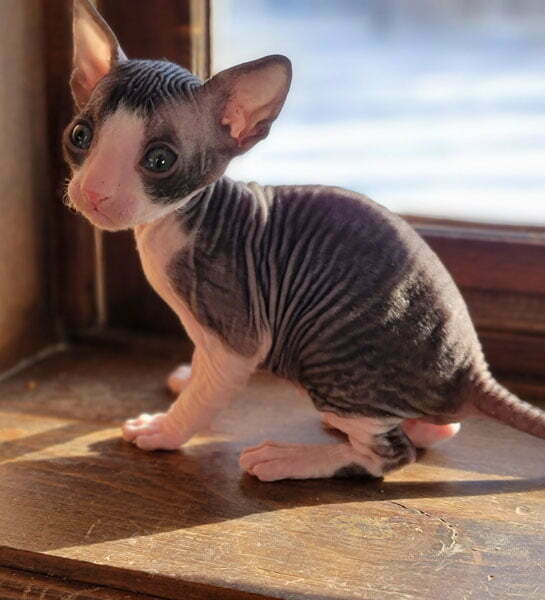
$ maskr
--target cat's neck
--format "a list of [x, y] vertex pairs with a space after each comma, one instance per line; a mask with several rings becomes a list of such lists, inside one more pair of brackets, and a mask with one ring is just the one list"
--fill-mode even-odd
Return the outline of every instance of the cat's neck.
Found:
[[176, 222], [180, 228], [188, 236], [200, 229], [202, 224], [217, 221], [219, 228], [223, 221], [222, 216], [226, 211], [231, 214], [237, 214], [239, 222], [246, 220], [257, 220], [264, 222], [267, 218], [274, 194], [272, 186], [261, 186], [255, 182], [247, 183], [233, 180], [226, 176], [222, 177], [205, 187], [198, 190], [185, 199], [175, 208], [163, 216], [151, 222], [135, 226], [135, 236], [137, 240], [154, 235], [168, 227], [171, 223]]
[[151, 232], [159, 229], [172, 220], [178, 220], [180, 215], [191, 214], [195, 211], [200, 204], [204, 201], [214, 185], [215, 182], [205, 187], [198, 189], [185, 198], [182, 199], [178, 202], [169, 210], [156, 219], [135, 226], [134, 231], [136, 239], [142, 238], [146, 234], [147, 236]]
[[225, 219], [226, 215], [237, 215], [234, 222], [252, 221], [256, 219], [262, 220], [266, 219], [274, 193], [270, 186], [264, 187], [256, 183], [246, 183], [232, 180], [228, 176], [223, 176], [199, 192], [175, 211], [175, 215], [180, 223], [187, 232], [197, 231], [204, 222], [210, 227], [217, 223], [218, 228], [223, 227], [228, 223], [233, 223], [232, 219]]

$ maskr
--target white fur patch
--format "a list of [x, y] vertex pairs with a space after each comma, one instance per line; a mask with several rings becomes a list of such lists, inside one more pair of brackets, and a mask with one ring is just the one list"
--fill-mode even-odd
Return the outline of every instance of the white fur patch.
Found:
[[[76, 171], [68, 189], [72, 204], [95, 225], [100, 228], [113, 230], [131, 228], [139, 224], [153, 220], [165, 214], [165, 207], [155, 205], [148, 199], [143, 186], [139, 168], [144, 141], [145, 128], [143, 119], [133, 112], [121, 107], [112, 115], [94, 132], [95, 140], [87, 157], [81, 168]], [[93, 195], [103, 199], [96, 207], [90, 199]]]
[[175, 253], [192, 242], [192, 238], [185, 235], [175, 214], [170, 214], [149, 224], [141, 225], [135, 229], [137, 245], [145, 275], [152, 286], [177, 314], [196, 347], [193, 357], [191, 373], [179, 397], [166, 414], [144, 415], [126, 422], [123, 428], [124, 438], [145, 450], [164, 449], [173, 449], [184, 443], [197, 432], [208, 426], [216, 413], [228, 405], [237, 391], [245, 385], [248, 378], [270, 349], [270, 338], [266, 339], [256, 355], [249, 358], [240, 356], [226, 348], [216, 335], [198, 323], [185, 301], [174, 289], [167, 272], [167, 267]]

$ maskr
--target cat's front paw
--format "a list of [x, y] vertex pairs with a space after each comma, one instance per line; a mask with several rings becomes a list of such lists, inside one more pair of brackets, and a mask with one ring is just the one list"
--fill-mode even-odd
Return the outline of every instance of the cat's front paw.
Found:
[[134, 444], [138, 447], [144, 450], [174, 450], [178, 448], [186, 441], [186, 437], [169, 415], [164, 413], [160, 413], [152, 415], [145, 413], [134, 419], [130, 419], [125, 422], [122, 427], [122, 433], [125, 440]]

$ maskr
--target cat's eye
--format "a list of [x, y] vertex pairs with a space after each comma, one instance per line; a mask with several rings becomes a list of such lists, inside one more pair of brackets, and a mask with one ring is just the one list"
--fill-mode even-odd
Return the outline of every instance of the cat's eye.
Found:
[[169, 148], [165, 146], [156, 146], [147, 151], [142, 162], [142, 165], [145, 169], [154, 173], [164, 173], [168, 172], [177, 160], [177, 155]]
[[78, 148], [82, 150], [87, 150], [90, 146], [92, 140], [93, 134], [91, 127], [85, 123], [80, 122], [75, 125], [72, 130], [70, 135], [70, 139], [73, 145]]

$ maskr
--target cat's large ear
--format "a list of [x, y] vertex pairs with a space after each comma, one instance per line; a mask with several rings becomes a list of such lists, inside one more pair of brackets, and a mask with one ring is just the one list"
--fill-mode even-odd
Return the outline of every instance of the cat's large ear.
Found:
[[221, 125], [228, 128], [231, 138], [236, 141], [237, 153], [246, 151], [257, 142], [267, 136], [271, 125], [281, 110], [290, 87], [292, 70], [290, 60], [280, 55], [271, 55], [260, 59], [242, 64], [220, 72], [208, 81], [205, 86], [219, 101], [219, 120]]
[[73, 9], [73, 70], [70, 82], [72, 93], [78, 109], [82, 108], [87, 102], [98, 81], [117, 63], [127, 60], [113, 32], [89, 0], [74, 0]]

